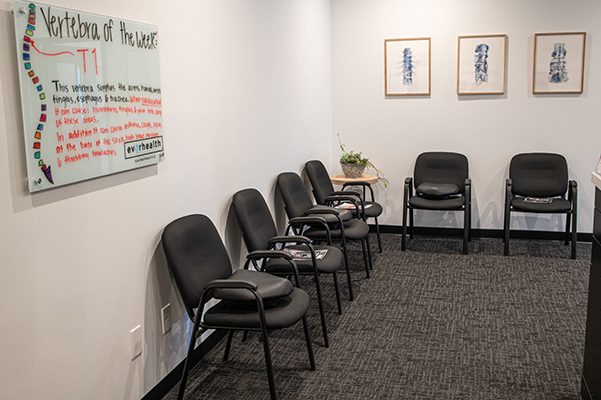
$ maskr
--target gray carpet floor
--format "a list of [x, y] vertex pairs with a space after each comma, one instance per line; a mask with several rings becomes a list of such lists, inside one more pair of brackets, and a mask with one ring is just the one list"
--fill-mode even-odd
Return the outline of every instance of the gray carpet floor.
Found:
[[[337, 315], [332, 280], [328, 275], [322, 277], [331, 347], [324, 347], [317, 305], [314, 300], [308, 315], [317, 366], [317, 371], [310, 371], [301, 324], [271, 333], [270, 338], [278, 397], [282, 399], [507, 399], [578, 400], [582, 367], [591, 244], [580, 242], [577, 260], [570, 260], [569, 247], [555, 241], [511, 240], [511, 257], [504, 257], [502, 239], [474, 239], [470, 245], [470, 255], [461, 255], [461, 239], [418, 236], [410, 241], [407, 252], [400, 252], [400, 235], [383, 235], [384, 253], [374, 253], [372, 278], [366, 279], [359, 247], [353, 247], [351, 262], [356, 300], [349, 302], [344, 272], [339, 272], [343, 301], [343, 315]], [[185, 399], [269, 399], [269, 393], [261, 342], [256, 334], [243, 343], [241, 333], [235, 335], [230, 360], [223, 362], [224, 341], [191, 372]], [[303, 287], [315, 300], [314, 283], [305, 277]], [[176, 399], [175, 390], [166, 399]]]

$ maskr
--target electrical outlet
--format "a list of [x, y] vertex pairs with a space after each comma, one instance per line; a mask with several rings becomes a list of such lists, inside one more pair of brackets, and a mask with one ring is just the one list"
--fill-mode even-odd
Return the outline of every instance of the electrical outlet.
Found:
[[169, 302], [166, 306], [161, 309], [162, 331], [163, 335], [170, 331], [171, 329], [172, 324], [171, 315], [171, 309], [170, 304]]
[[142, 352], [142, 344], [141, 329], [141, 325], [138, 325], [130, 331], [130, 335], [131, 353], [132, 360], [139, 356]]

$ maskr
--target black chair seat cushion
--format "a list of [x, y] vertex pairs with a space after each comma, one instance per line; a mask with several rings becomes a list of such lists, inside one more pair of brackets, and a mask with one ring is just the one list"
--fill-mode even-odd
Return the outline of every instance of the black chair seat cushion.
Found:
[[571, 208], [571, 204], [568, 200], [561, 198], [553, 198], [551, 203], [540, 203], [526, 202], [524, 197], [517, 197], [511, 200], [511, 206], [514, 208], [512, 209], [526, 212], [547, 213], [563, 213], [570, 212]]
[[[341, 250], [333, 246], [323, 246], [317, 245], [313, 247], [316, 250], [327, 249], [328, 251], [322, 259], [318, 259], [317, 262], [318, 271], [325, 273], [334, 273], [341, 267], [343, 256]], [[291, 270], [290, 263], [282, 259], [273, 258], [268, 260], [265, 266], [265, 271], [272, 274], [283, 274], [290, 273]], [[312, 259], [295, 259], [298, 269], [300, 274], [314, 274]], [[299, 245], [288, 246], [287, 247], [302, 251], [308, 251], [307, 246]]]
[[[338, 217], [332, 214], [324, 213], [317, 214], [313, 214], [318, 216], [323, 217], [328, 224], [333, 224], [339, 222]], [[352, 214], [349, 210], [341, 209], [336, 209], [341, 220], [344, 222], [352, 219]], [[315, 205], [308, 209], [305, 214], [310, 214], [312, 210], [332, 210], [332, 207], [323, 205]]]
[[444, 199], [435, 199], [429, 198], [422, 196], [414, 196], [409, 199], [409, 203], [411, 207], [418, 209], [439, 210], [446, 210], [461, 209], [464, 205], [466, 199], [462, 196], [454, 196]]
[[[353, 219], [344, 223], [344, 230], [346, 239], [353, 240], [361, 240], [367, 236], [369, 232], [369, 227], [363, 220]], [[303, 235], [315, 240], [327, 240], [327, 232], [325, 228], [313, 227], [305, 231]], [[340, 228], [330, 228], [332, 239], [339, 239], [342, 237]]]
[[[377, 217], [381, 215], [383, 211], [383, 210], [382, 206], [378, 203], [376, 202], [366, 201], [363, 203], [367, 206], [368, 205], [372, 205], [370, 206], [365, 208], [365, 213], [367, 218]], [[351, 210], [353, 216], [355, 217], [357, 213], [355, 209]]]
[[[305, 315], [309, 308], [310, 299], [307, 293], [298, 288], [293, 288], [293, 291], [287, 296], [272, 300], [265, 307], [265, 313], [267, 329], [279, 329], [288, 327], [293, 325]], [[230, 304], [226, 300], [221, 302], [207, 310], [204, 316], [204, 324], [210, 326], [236, 327], [240, 329], [260, 329], [260, 323], [256, 306], [240, 307], [239, 303]]]
[[423, 196], [436, 199], [447, 198], [452, 195], [459, 194], [459, 188], [457, 185], [450, 183], [438, 183], [424, 182], [419, 185], [416, 189], [416, 193]]
[[[276, 298], [288, 296], [292, 292], [294, 287], [289, 280], [269, 274], [242, 269], [238, 269], [231, 276], [226, 279], [231, 280], [241, 280], [253, 282], [258, 286], [258, 292], [264, 300], [268, 300]], [[239, 302], [255, 302], [255, 297], [251, 292], [245, 289], [214, 289], [214, 298]]]

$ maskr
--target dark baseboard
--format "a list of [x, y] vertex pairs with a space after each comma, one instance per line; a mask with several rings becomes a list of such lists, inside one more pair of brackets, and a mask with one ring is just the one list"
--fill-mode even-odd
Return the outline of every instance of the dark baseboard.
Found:
[[[184, 366], [184, 359], [154, 387], [140, 400], [161, 400], [180, 382]], [[196, 365], [213, 349], [227, 336], [227, 330], [221, 330], [219, 331], [215, 331], [196, 347], [191, 357], [191, 369]]]
[[[561, 232], [521, 230], [511, 230], [511, 238], [545, 240], [564, 240], [565, 233]], [[445, 228], [423, 227], [415, 227], [413, 232], [417, 235], [434, 236], [463, 236], [463, 228]], [[503, 229], [472, 229], [472, 237], [479, 238], [503, 238]], [[402, 234], [402, 226], [396, 225], [380, 225], [380, 233]], [[586, 242], [592, 242], [592, 233], [583, 233], [579, 232], [577, 235], [577, 241]], [[370, 225], [370, 231], [375, 233], [375, 225]]]

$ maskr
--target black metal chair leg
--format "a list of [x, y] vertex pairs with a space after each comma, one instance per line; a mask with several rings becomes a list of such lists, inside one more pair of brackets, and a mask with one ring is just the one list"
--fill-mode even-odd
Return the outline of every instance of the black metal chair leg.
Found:
[[564, 244], [567, 245], [569, 244], [570, 238], [570, 231], [571, 219], [571, 215], [572, 214], [568, 213], [566, 215], [566, 224], [565, 233]]
[[414, 212], [412, 208], [409, 208], [409, 212], [410, 228], [410, 238], [413, 239], [414, 237]]
[[574, 208], [572, 219], [572, 240], [571, 257], [572, 259], [576, 259], [577, 247], [577, 224], [576, 211]]
[[354, 300], [353, 290], [352, 285], [352, 281], [349, 262], [348, 255], [348, 251], [346, 241], [344, 236], [342, 237], [343, 251], [344, 256], [346, 271], [348, 284], [349, 294], [349, 300], [352, 301]]
[[505, 216], [504, 229], [504, 255], [507, 256], [509, 255], [509, 250], [510, 230], [510, 219], [509, 214], [508, 212]]
[[262, 335], [264, 350], [265, 359], [269, 385], [271, 400], [277, 400], [277, 395], [275, 385], [274, 373], [272, 364], [270, 351], [267, 331], [264, 325], [262, 325]]
[[401, 250], [404, 251], [406, 250], [407, 244], [407, 207], [405, 203], [403, 207], [402, 225]]
[[380, 229], [377, 217], [374, 218], [375, 222], [376, 232], [377, 236], [379, 252], [381, 253], [383, 252], [382, 247], [380, 231]]
[[228, 335], [228, 339], [227, 339], [225, 351], [223, 360], [224, 362], [228, 360], [230, 352], [232, 340], [233, 338], [234, 330], [230, 330]]
[[302, 319], [303, 326], [307, 347], [310, 363], [311, 370], [314, 371], [316, 370], [315, 360], [311, 342], [309, 328], [308, 330], [308, 325], [307, 320], [305, 315]]
[[370, 269], [367, 257], [366, 250], [366, 245], [365, 240], [362, 239], [361, 242], [363, 254], [364, 261], [366, 272], [366, 277], [369, 278], [370, 278]]
[[342, 310], [341, 303], [340, 293], [337, 275], [337, 272], [335, 272], [331, 275], [333, 275], [333, 279], [334, 283], [336, 298], [337, 303], [338, 313], [340, 316], [342, 314]]
[[186, 358], [183, 371], [179, 390], [177, 400], [183, 400], [185, 389], [189, 371], [190, 366], [190, 362], [191, 356], [194, 350], [197, 337], [199, 330], [201, 316], [201, 312], [199, 310], [196, 315], [190, 341]]
[[318, 274], [316, 272], [315, 277], [315, 282], [317, 295], [318, 305], [319, 310], [324, 340], [324, 347], [329, 348], [329, 343], [327, 329], [326, 320], [324, 310], [322, 295], [320, 283]]
[[369, 236], [366, 236], [365, 238], [367, 250], [368, 259], [369, 265], [369, 269], [372, 270], [373, 270], [373, 265], [372, 261], [370, 245]]
[[471, 201], [470, 204], [469, 214], [468, 221], [468, 241], [471, 242], [472, 240], [472, 218], [471, 205]]
[[468, 254], [468, 250], [469, 232], [469, 218], [467, 210], [464, 210], [464, 227], [463, 248], [463, 254]]

